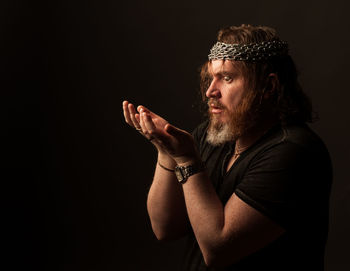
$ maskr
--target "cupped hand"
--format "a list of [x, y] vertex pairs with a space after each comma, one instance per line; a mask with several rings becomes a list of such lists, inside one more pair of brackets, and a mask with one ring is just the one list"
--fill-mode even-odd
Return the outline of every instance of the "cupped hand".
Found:
[[163, 122], [162, 118], [143, 107], [139, 108], [140, 116], [139, 114], [141, 128], [145, 133], [153, 138], [152, 142], [156, 142], [161, 149], [166, 151], [175, 161], [178, 164], [185, 164], [199, 159], [199, 156], [195, 147], [194, 141], [192, 135], [187, 132], [176, 127], [166, 122]]
[[125, 120], [129, 125], [137, 130], [150, 141], [157, 149], [159, 153], [169, 156], [178, 164], [182, 164], [199, 159], [198, 153], [196, 149], [192, 135], [187, 132], [176, 127], [168, 123], [165, 119], [154, 113], [144, 106], [138, 106], [136, 112], [134, 105], [125, 100], [123, 103], [123, 109]]
[[123, 111], [125, 120], [131, 127], [135, 129], [146, 138], [153, 143], [153, 144], [157, 149], [160, 153], [166, 154], [166, 152], [159, 143], [153, 136], [149, 134], [148, 129], [146, 129], [139, 115], [143, 112], [147, 113], [152, 119], [152, 121], [157, 129], [162, 130], [168, 122], [164, 119], [143, 106], [138, 106], [136, 111], [134, 106], [133, 104], [128, 102], [129, 101], [124, 101], [123, 104]]

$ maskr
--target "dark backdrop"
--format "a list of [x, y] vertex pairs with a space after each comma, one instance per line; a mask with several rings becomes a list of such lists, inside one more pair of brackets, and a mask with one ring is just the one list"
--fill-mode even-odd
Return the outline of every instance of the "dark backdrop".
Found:
[[334, 182], [331, 198], [330, 232], [327, 248], [326, 266], [328, 271], [349, 270], [349, 241], [350, 186], [348, 180], [349, 139], [350, 135], [348, 106], [349, 94], [349, 23], [347, 1], [258, 1], [133, 1], [127, 4], [116, 1], [56, 1], [42, 2], [13, 0], [0, 2], [1, 128], [1, 213], [3, 258], [0, 263], [10, 265], [6, 270], [18, 270], [19, 266], [35, 270], [175, 270], [182, 255], [182, 240], [172, 243], [158, 243], [152, 233], [146, 211], [146, 195], [151, 182], [156, 155], [154, 148], [124, 122], [120, 105], [124, 99], [150, 107], [176, 125], [190, 131], [202, 120], [198, 109], [198, 67], [203, 63], [220, 27], [245, 23], [269, 25], [276, 28], [283, 39], [289, 41], [291, 52], [301, 73], [301, 82], [306, 92], [311, 96], [321, 120], [312, 126], [328, 145], [334, 164]]

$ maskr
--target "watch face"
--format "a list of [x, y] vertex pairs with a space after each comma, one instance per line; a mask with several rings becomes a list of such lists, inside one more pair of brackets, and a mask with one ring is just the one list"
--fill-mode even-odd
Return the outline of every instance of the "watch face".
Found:
[[203, 164], [193, 164], [195, 165], [181, 166], [176, 166], [174, 170], [177, 178], [180, 183], [184, 183], [189, 177], [205, 169]]
[[177, 167], [175, 167], [175, 174], [179, 182], [183, 181], [184, 177], [182, 173], [181, 168]]

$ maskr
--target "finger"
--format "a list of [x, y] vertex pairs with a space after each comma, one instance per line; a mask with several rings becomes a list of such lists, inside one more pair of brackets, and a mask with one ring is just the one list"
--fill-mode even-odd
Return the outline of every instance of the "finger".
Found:
[[167, 144], [170, 140], [169, 136], [161, 130], [157, 129], [157, 128], [153, 122], [151, 116], [147, 113], [143, 112], [141, 115], [141, 119], [142, 119], [146, 129], [147, 129], [147, 134], [151, 135], [150, 136], [155, 138], [164, 144]]
[[151, 111], [144, 106], [140, 105], [137, 107], [137, 111], [140, 113], [143, 111], [148, 113], [151, 112]]
[[154, 133], [156, 129], [156, 127], [153, 122], [152, 119], [148, 113], [142, 111], [142, 115], [144, 122], [145, 126], [150, 134]]
[[164, 132], [161, 131], [157, 129], [152, 120], [151, 116], [147, 113], [143, 112], [140, 116], [140, 123], [142, 123], [142, 126], [146, 129], [145, 134], [146, 138], [147, 138], [159, 149], [165, 149], [167, 144], [168, 146], [169, 144], [169, 139]]
[[132, 105], [134, 104], [129, 104], [128, 106], [130, 117], [131, 120], [133, 124], [136, 129], [140, 129], [140, 125], [136, 118], [135, 117], [136, 111], [134, 106]]
[[157, 146], [155, 138], [149, 135], [143, 119], [139, 114], [137, 114], [134, 116], [138, 119], [141, 129], [140, 131], [143, 136], [156, 146]]
[[124, 101], [123, 104], [123, 112], [125, 120], [129, 125], [133, 127], [133, 123], [130, 117], [129, 109], [128, 108], [128, 103], [129, 105], [128, 101]]
[[145, 127], [146, 131], [146, 133], [150, 135], [152, 137], [158, 137], [157, 129], [152, 120], [151, 116], [147, 113], [143, 111], [141, 111], [141, 118]]
[[140, 113], [145, 112], [150, 114], [152, 118], [153, 117], [159, 117], [159, 116], [144, 106], [141, 105], [137, 107], [137, 111]]
[[142, 121], [143, 127], [145, 131], [145, 134], [150, 135], [155, 133], [156, 128], [149, 114], [143, 111], [140, 112], [143, 112], [139, 115], [141, 116], [140, 119]]
[[144, 118], [142, 117], [142, 113], [140, 116], [140, 123], [139, 121], [143, 134], [146, 135], [147, 133], [147, 129], [144, 122]]
[[135, 117], [138, 123], [140, 123], [140, 114], [135, 114]]
[[147, 138], [146, 136], [147, 132], [147, 127], [146, 129], [145, 123], [142, 119], [140, 115], [141, 114], [135, 114], [135, 117], [138, 122], [140, 126], [140, 128], [139, 132], [142, 133], [143, 136]]

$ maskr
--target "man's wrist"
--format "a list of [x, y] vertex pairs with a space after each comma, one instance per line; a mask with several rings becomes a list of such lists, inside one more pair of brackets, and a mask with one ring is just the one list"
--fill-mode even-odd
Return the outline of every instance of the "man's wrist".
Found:
[[178, 167], [179, 166], [187, 166], [201, 162], [201, 158], [197, 156], [194, 156], [190, 157], [186, 157], [176, 158], [175, 161]]
[[177, 164], [176, 163], [174, 159], [167, 154], [161, 153], [159, 151], [158, 155], [158, 159], [157, 163], [169, 169], [174, 169]]
[[158, 161], [158, 163], [157, 164], [162, 168], [167, 171], [171, 172], [175, 172], [175, 169], [169, 168], [163, 165]]
[[193, 175], [201, 172], [205, 170], [205, 166], [203, 162], [199, 159], [195, 159], [197, 160], [190, 160], [183, 163], [179, 164], [175, 167], [175, 174], [178, 180], [181, 184], [185, 183], [189, 177]]

